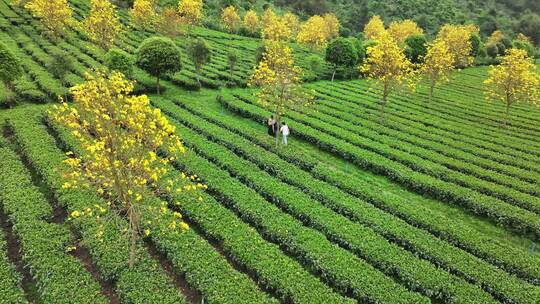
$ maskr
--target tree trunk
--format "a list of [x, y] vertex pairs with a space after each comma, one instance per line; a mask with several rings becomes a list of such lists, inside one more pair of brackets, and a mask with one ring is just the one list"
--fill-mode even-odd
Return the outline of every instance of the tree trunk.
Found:
[[430, 89], [429, 102], [433, 101], [432, 100], [433, 95], [434, 91], [434, 86], [435, 86], [433, 82], [430, 85]]
[[160, 95], [160, 79], [158, 75], [157, 80], [157, 95]]
[[336, 73], [336, 70], [333, 71], [331, 82], [332, 81], [333, 83], [334, 79]]
[[380, 101], [381, 102], [380, 119], [380, 123], [383, 124], [384, 122], [384, 115], [386, 102], [385, 98]]
[[279, 137], [280, 131], [281, 117], [278, 115], [276, 115], [276, 132], [275, 141], [276, 149], [279, 145]]
[[128, 214], [130, 231], [130, 243], [129, 266], [131, 270], [136, 263], [137, 255], [137, 249], [136, 245], [138, 237], [139, 229], [139, 217], [136, 210], [134, 208], [132, 204], [128, 210]]
[[503, 127], [506, 128], [507, 128], [509, 123], [510, 117], [510, 109], [511, 103], [508, 101], [507, 101], [505, 114], [505, 118], [503, 122]]

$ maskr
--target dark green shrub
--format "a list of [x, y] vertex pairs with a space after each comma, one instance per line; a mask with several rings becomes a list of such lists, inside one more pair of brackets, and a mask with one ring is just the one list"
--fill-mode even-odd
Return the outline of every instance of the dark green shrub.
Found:
[[472, 34], [469, 39], [471, 43], [472, 48], [471, 49], [471, 56], [476, 57], [478, 57], [482, 44], [482, 42], [480, 36], [477, 34]]
[[132, 56], [122, 50], [117, 48], [113, 48], [106, 53], [105, 59], [105, 63], [107, 67], [108, 67], [110, 71], [117, 71], [123, 73], [127, 78], [131, 78], [133, 75], [133, 60]]
[[18, 79], [22, 76], [23, 72], [21, 65], [19, 61], [3, 43], [0, 43], [0, 79], [9, 89], [13, 89], [13, 85], [14, 81]]
[[330, 42], [326, 49], [325, 60], [334, 66], [334, 72], [332, 76], [333, 81], [336, 72], [339, 67], [344, 68], [351, 68], [355, 66], [358, 60], [357, 51], [352, 42], [348, 38], [339, 37]]
[[499, 49], [497, 45], [495, 44], [488, 44], [487, 46], [486, 44], [486, 49], [487, 55], [493, 58], [497, 57], [497, 56], [499, 53]]
[[157, 93], [160, 93], [159, 81], [162, 76], [171, 73], [179, 71], [182, 67], [180, 50], [178, 48], [171, 39], [160, 37], [152, 37], [143, 41], [136, 53], [136, 65], [158, 79], [157, 80]]
[[406, 46], [405, 51], [406, 56], [411, 62], [416, 63], [422, 63], [423, 59], [427, 52], [427, 38], [423, 35], [410, 35], [405, 41]]

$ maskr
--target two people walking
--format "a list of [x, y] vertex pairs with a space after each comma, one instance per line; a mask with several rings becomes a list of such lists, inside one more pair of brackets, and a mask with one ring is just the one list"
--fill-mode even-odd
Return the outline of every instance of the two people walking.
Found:
[[282, 137], [282, 144], [285, 145], [288, 143], [287, 138], [290, 133], [290, 132], [289, 128], [285, 122], [284, 122], [280, 125], [274, 117], [273, 115], [267, 120], [268, 134], [269, 135], [275, 137], [277, 132], [281, 133]]

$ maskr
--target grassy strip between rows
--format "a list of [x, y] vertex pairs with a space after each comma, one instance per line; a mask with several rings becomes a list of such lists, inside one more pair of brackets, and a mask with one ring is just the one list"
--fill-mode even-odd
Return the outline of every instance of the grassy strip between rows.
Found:
[[[219, 241], [224, 251], [232, 256], [234, 260], [254, 272], [259, 281], [264, 285], [273, 290], [285, 300], [295, 303], [346, 303], [348, 300], [335, 294], [326, 286], [307, 272], [296, 262], [283, 254], [277, 246], [268, 243], [258, 235], [255, 230], [237, 219], [233, 213], [223, 207], [209, 196], [205, 195], [204, 202], [197, 202], [188, 194], [178, 193], [169, 193], [170, 207], [174, 209], [178, 209], [196, 223], [208, 234], [214, 239]], [[69, 136], [61, 128], [57, 128], [61, 137], [65, 142], [70, 142]], [[164, 185], [162, 190], [166, 192], [167, 185]], [[175, 202], [183, 202], [179, 207]], [[173, 175], [181, 174], [173, 171]], [[68, 146], [73, 147], [74, 143]], [[175, 188], [182, 185], [175, 185]]]
[[66, 253], [67, 248], [73, 240], [70, 230], [66, 226], [48, 222], [52, 217], [52, 208], [43, 195], [32, 183], [30, 175], [14, 151], [4, 144], [0, 148], [0, 166], [2, 173], [0, 177], [0, 197], [5, 211], [13, 225], [13, 229], [20, 241], [24, 261], [29, 265], [30, 271], [38, 285], [40, 299], [46, 303], [107, 303], [106, 297], [101, 293], [100, 286], [92, 277], [77, 258]]
[[[8, 258], [7, 253], [7, 241], [4, 233], [0, 228], [0, 289], [2, 292], [0, 299], [0, 303], [9, 304], [23, 304], [28, 302], [25, 298], [24, 292], [20, 286], [20, 274], [16, 272], [15, 267]], [[5, 143], [1, 143], [4, 139], [0, 138], [0, 147], [5, 147]]]
[[[264, 157], [265, 153], [261, 152], [255, 153], [255, 147], [248, 145], [242, 145], [242, 149], [248, 149], [253, 152], [243, 155], [254, 160], [265, 159], [265, 169], [282, 177], [290, 183], [296, 185], [314, 197], [331, 205], [356, 219], [376, 227], [390, 225], [394, 230], [383, 229], [383, 235], [391, 234], [393, 239], [404, 233], [407, 237], [404, 242], [413, 245], [415, 240], [419, 240], [420, 244], [433, 238], [415, 227], [423, 229], [500, 267], [536, 283], [540, 282], [540, 257], [497, 242], [493, 242], [491, 238], [464, 228], [462, 223], [437, 215], [418, 204], [411, 204], [401, 197], [374, 188], [372, 184], [352, 176], [339, 173], [334, 169], [322, 163], [314, 164], [308, 155], [298, 155], [295, 149], [276, 149], [272, 141], [256, 130], [252, 130], [236, 119], [209, 112], [203, 105], [194, 106], [189, 103], [175, 103], [189, 110], [197, 116], [196, 124], [191, 126], [197, 130], [207, 126], [199, 121], [201, 117], [241, 136], [267, 150], [276, 153], [281, 159], [274, 157]], [[431, 250], [423, 249], [433, 255], [442, 257], [440, 262], [465, 273], [472, 270], [481, 268], [482, 262], [475, 259], [471, 260], [465, 255], [456, 253], [456, 248], [447, 246], [444, 242], [437, 240], [438, 245]], [[189, 122], [190, 114], [162, 101], [158, 106], [177, 119]], [[481, 276], [497, 285], [499, 280], [505, 281], [497, 275], [487, 276], [489, 267], [469, 277]], [[309, 172], [320, 180], [309, 177], [305, 173], [287, 164], [277, 167], [285, 160]], [[351, 191], [355, 199], [351, 202], [351, 197], [337, 191], [336, 187], [342, 187], [345, 192]], [[449, 248], [448, 256], [456, 258], [446, 261], [441, 253], [446, 251], [438, 247]], [[222, 129], [211, 132], [214, 138], [223, 133]], [[226, 143], [232, 146], [238, 139]], [[402, 219], [412, 226], [407, 227]], [[513, 282], [504, 285], [514, 286]], [[463, 267], [459, 269], [460, 263], [464, 263]], [[476, 263], [476, 267], [468, 267]]]
[[[154, 204], [144, 212], [143, 229], [148, 228], [152, 230], [151, 239], [161, 251], [165, 253], [179, 275], [183, 275], [188, 283], [203, 294], [210, 303], [275, 303], [260, 291], [257, 287], [247, 276], [234, 270], [220, 254], [209, 244], [192, 230], [181, 233], [173, 233], [161, 223], [168, 223], [167, 219], [175, 218], [172, 212], [156, 212], [155, 210], [162, 210], [160, 204]], [[12, 123], [21, 144], [26, 152], [38, 167], [49, 174], [53, 173], [53, 168], [57, 168], [65, 157], [61, 151], [55, 147], [55, 141], [47, 132], [44, 126], [37, 121], [26, 121], [18, 119]], [[161, 291], [161, 287], [151, 291], [148, 296], [154, 298], [144, 299], [145, 294], [140, 295], [134, 294], [133, 298], [140, 298], [143, 303], [154, 302], [156, 290]], [[139, 275], [148, 276], [147, 272]], [[135, 273], [127, 272], [131, 275], [136, 275]], [[119, 289], [122, 283], [118, 282]], [[103, 241], [108, 244], [107, 240]]]
[[[387, 176], [414, 191], [431, 195], [445, 201], [451, 202], [462, 206], [477, 214], [485, 216], [496, 222], [516, 231], [533, 234], [536, 238], [540, 238], [540, 220], [536, 214], [516, 207], [461, 186], [444, 182], [433, 177], [413, 170], [404, 165], [388, 159], [385, 157], [367, 150], [362, 149], [347, 142], [296, 121], [292, 125], [294, 134], [322, 148], [349, 160], [363, 168]], [[237, 98], [220, 98], [220, 102], [233, 111], [259, 121], [263, 121], [271, 113]]]
[[[158, 102], [154, 97], [154, 102], [169, 115], [187, 125], [196, 132], [210, 138], [217, 143], [230, 149], [236, 154], [252, 161], [257, 164], [258, 168], [272, 173], [288, 183], [299, 187], [334, 210], [366, 224], [389, 239], [398, 243], [407, 248], [411, 248], [418, 254], [451, 271], [493, 291], [499, 297], [510, 303], [514, 302], [527, 303], [534, 299], [540, 299], [540, 289], [526, 283], [475, 257], [445, 243], [422, 231], [409, 226], [398, 219], [383, 213], [376, 209], [359, 206], [368, 204], [340, 191], [334, 187], [314, 178], [308, 173], [287, 163], [274, 154], [270, 154], [265, 150], [252, 145], [250, 141], [229, 132], [217, 126], [201, 122], [201, 119], [180, 108], [172, 106], [170, 102]], [[345, 240], [346, 246], [355, 249], [354, 242], [348, 241], [346, 236], [333, 235], [329, 238]], [[203, 143], [203, 152], [220, 150], [215, 146]], [[349, 227], [344, 224], [340, 227], [348, 233], [354, 233], [356, 227]], [[242, 172], [254, 172], [253, 168], [246, 165]], [[191, 132], [186, 129], [180, 128], [184, 136]], [[414, 262], [403, 257], [399, 259], [414, 264]], [[276, 201], [284, 201], [277, 194]], [[232, 161], [235, 157], [222, 158]], [[329, 221], [333, 216], [323, 217]], [[234, 161], [233, 163], [242, 163], [242, 161]], [[282, 186], [283, 191], [289, 188]], [[294, 193], [290, 189], [286, 193]], [[372, 235], [369, 239], [376, 240]], [[239, 176], [245, 173], [235, 173]], [[309, 208], [315, 208], [312, 203]], [[317, 220], [311, 220], [313, 224]]]

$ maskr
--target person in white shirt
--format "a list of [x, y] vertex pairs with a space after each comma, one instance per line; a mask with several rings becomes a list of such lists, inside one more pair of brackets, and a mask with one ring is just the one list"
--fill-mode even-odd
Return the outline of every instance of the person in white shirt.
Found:
[[289, 128], [285, 122], [284, 122], [280, 129], [280, 131], [282, 134], [282, 141], [283, 145], [287, 145], [287, 138], [290, 132]]

